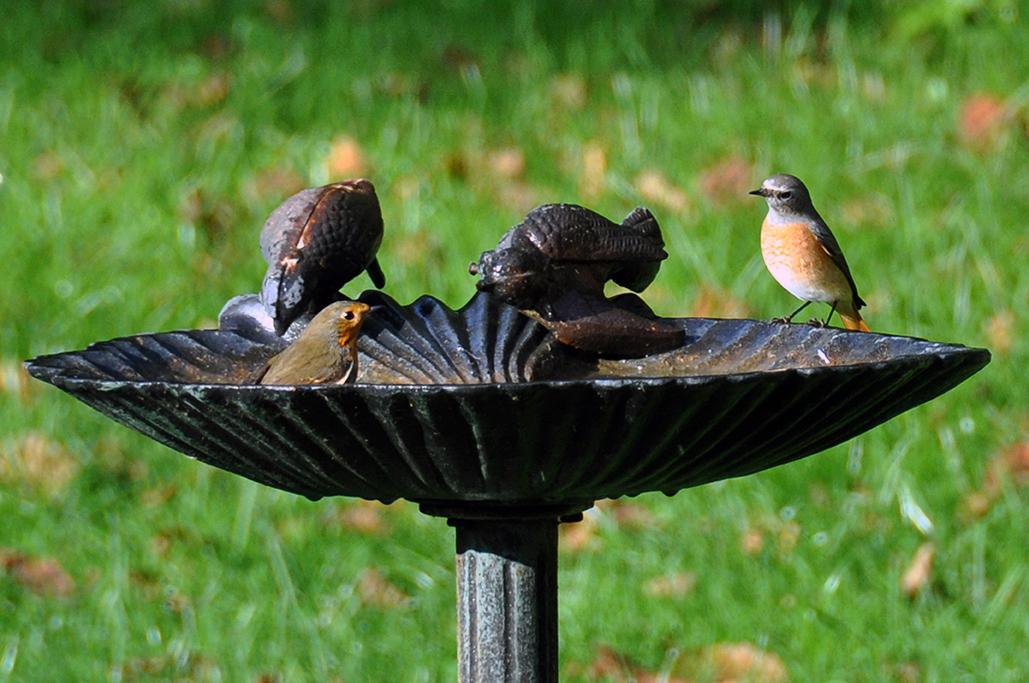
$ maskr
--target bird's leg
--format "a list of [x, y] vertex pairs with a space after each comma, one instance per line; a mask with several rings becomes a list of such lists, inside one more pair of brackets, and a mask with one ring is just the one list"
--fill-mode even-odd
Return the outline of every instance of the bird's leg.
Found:
[[821, 328], [830, 326], [829, 325], [832, 317], [836, 310], [837, 306], [837, 302], [833, 302], [830, 312], [828, 316], [824, 322], [817, 318], [812, 318], [809, 322], [810, 325]]
[[790, 323], [794, 317], [810, 304], [812, 302], [808, 301], [802, 304], [801, 306], [788, 316], [786, 317], [773, 318], [771, 322], [782, 323]]

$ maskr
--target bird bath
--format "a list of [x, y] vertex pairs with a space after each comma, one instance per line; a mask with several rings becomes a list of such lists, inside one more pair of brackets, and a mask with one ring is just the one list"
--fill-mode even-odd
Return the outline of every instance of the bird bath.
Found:
[[679, 348], [640, 359], [599, 358], [561, 345], [543, 326], [482, 292], [456, 312], [429, 296], [404, 307], [379, 292], [365, 292], [360, 300], [385, 307], [367, 322], [359, 342], [361, 369], [356, 385], [262, 386], [237, 384], [284, 345], [278, 336], [223, 315], [222, 328], [131, 336], [95, 344], [84, 350], [39, 357], [26, 363], [32, 376], [61, 388], [106, 415], [184, 454], [264, 484], [312, 498], [341, 495], [389, 502], [401, 498], [418, 503], [423, 513], [446, 517], [456, 529], [459, 673], [462, 681], [557, 681], [557, 525], [576, 520], [597, 500], [660, 490], [670, 496], [682, 489], [770, 468], [825, 450], [953, 388], [989, 362], [988, 351], [904, 337], [746, 320], [668, 319], [682, 328], [685, 341]]

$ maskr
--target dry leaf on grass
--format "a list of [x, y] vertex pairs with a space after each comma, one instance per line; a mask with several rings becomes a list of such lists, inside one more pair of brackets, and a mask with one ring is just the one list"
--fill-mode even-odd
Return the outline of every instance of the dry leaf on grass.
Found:
[[962, 505], [962, 513], [966, 520], [979, 518], [987, 514], [994, 503], [1002, 494], [1004, 482], [1009, 481], [1016, 487], [1023, 487], [1029, 484], [1029, 440], [1011, 445], [989, 460], [981, 489], [969, 493], [965, 498]]
[[935, 550], [934, 545], [930, 542], [925, 542], [919, 546], [908, 567], [901, 578], [901, 589], [908, 598], [914, 598], [924, 589], [931, 579]]
[[605, 149], [598, 142], [589, 142], [584, 145], [581, 152], [581, 158], [579, 184], [580, 193], [586, 198], [596, 198], [604, 192], [606, 184], [607, 161]]
[[597, 520], [596, 513], [586, 512], [580, 522], [561, 524], [559, 528], [559, 550], [563, 552], [578, 552], [599, 550], [601, 544], [597, 534]]
[[636, 176], [634, 184], [637, 190], [646, 201], [660, 204], [674, 211], [681, 212], [685, 211], [690, 205], [687, 193], [681, 188], [672, 183], [661, 171], [651, 169], [642, 171]]
[[965, 99], [960, 110], [958, 125], [959, 137], [966, 146], [974, 149], [983, 150], [992, 146], [998, 142], [1005, 124], [1010, 118], [1010, 109], [1002, 99], [992, 94], [980, 92]]
[[28, 405], [38, 393], [41, 383], [33, 381], [21, 361], [9, 359], [0, 359], [0, 393], [14, 397], [23, 405]]
[[764, 533], [759, 529], [748, 527], [742, 532], [740, 542], [741, 548], [745, 554], [753, 556], [758, 554], [764, 549]]
[[357, 583], [357, 593], [364, 604], [382, 608], [397, 608], [408, 602], [409, 596], [391, 582], [375, 567], [369, 567], [360, 574]]
[[697, 581], [696, 573], [690, 572], [678, 572], [672, 574], [655, 577], [647, 581], [644, 585], [644, 590], [649, 596], [664, 598], [681, 598], [690, 593], [696, 585]]
[[340, 135], [333, 139], [325, 163], [327, 172], [332, 181], [365, 176], [369, 170], [369, 165], [360, 144], [353, 138], [347, 135]]
[[79, 471], [79, 463], [63, 445], [40, 432], [29, 432], [14, 440], [4, 443], [2, 457], [0, 457], [0, 483], [23, 484], [43, 493], [50, 498], [56, 497], [64, 491]]
[[37, 180], [46, 181], [52, 180], [58, 177], [65, 170], [65, 163], [60, 154], [53, 150], [48, 150], [41, 153], [33, 160], [32, 167], [32, 174]]
[[1012, 310], [1001, 310], [996, 313], [986, 322], [985, 333], [989, 341], [991, 351], [999, 355], [1005, 355], [1011, 350], [1013, 343], [1015, 319]]
[[708, 667], [713, 671], [716, 681], [726, 682], [731, 681], [751, 681], [755, 683], [783, 683], [789, 679], [788, 672], [782, 659], [776, 654], [761, 649], [753, 644], [745, 642], [741, 643], [720, 643], [704, 648], [703, 659]]
[[244, 183], [243, 190], [245, 196], [252, 202], [265, 201], [275, 202], [283, 200], [304, 188], [306, 183], [305, 178], [290, 165], [283, 164], [264, 168], [258, 171]]
[[553, 78], [550, 85], [550, 93], [552, 101], [563, 108], [571, 110], [580, 110], [587, 104], [588, 91], [585, 79], [581, 75], [570, 73], [563, 73]]
[[0, 568], [26, 589], [43, 596], [64, 598], [69, 596], [75, 591], [75, 582], [56, 559], [49, 557], [33, 557], [10, 548], [0, 548]]
[[373, 501], [360, 500], [344, 504], [330, 511], [327, 522], [332, 525], [348, 530], [363, 534], [381, 536], [389, 532], [390, 526], [383, 516], [384, 505]]
[[614, 683], [692, 683], [691, 679], [655, 672], [649, 671], [638, 665], [626, 656], [605, 645], [598, 647], [594, 659], [585, 668], [584, 674], [587, 679], [593, 681], [605, 680]]
[[733, 155], [719, 161], [701, 172], [699, 179], [699, 186], [705, 198], [718, 204], [743, 202], [748, 199], [747, 192], [752, 189], [754, 170], [751, 163], [739, 156]]
[[486, 164], [492, 174], [503, 179], [519, 179], [524, 176], [526, 165], [524, 153], [519, 147], [507, 147], [489, 151], [486, 156]]
[[162, 505], [170, 501], [177, 493], [177, 485], [172, 482], [149, 488], [143, 491], [140, 495], [140, 502], [146, 507], [154, 507]]

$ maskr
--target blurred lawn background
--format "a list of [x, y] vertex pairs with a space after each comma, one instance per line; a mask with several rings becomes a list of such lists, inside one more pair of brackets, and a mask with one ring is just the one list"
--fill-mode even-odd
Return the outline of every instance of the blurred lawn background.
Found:
[[[264, 269], [256, 241], [265, 216], [294, 190], [346, 177], [367, 176], [376, 183], [387, 225], [381, 260], [391, 295], [405, 302], [428, 292], [457, 307], [474, 291], [466, 265], [539, 202], [576, 201], [616, 219], [643, 203], [659, 217], [671, 255], [645, 296], [661, 314], [771, 317], [791, 311], [796, 302], [765, 273], [757, 248], [764, 203], [744, 193], [775, 171], [802, 176], [847, 253], [872, 329], [990, 347], [995, 358], [985, 371], [951, 393], [844, 445], [786, 468], [681, 493], [609, 503], [563, 531], [560, 581], [561, 664], [564, 681], [1020, 681], [1029, 678], [1026, 489], [1029, 478], [1029, 328], [1029, 5], [1014, 1], [586, 3], [357, 1], [329, 3], [166, 0], [150, 3], [66, 2], [6, 4], [0, 27], [0, 341], [0, 681], [181, 680], [216, 681], [442, 681], [455, 679], [453, 535], [442, 520], [422, 517], [411, 504], [384, 506], [345, 499], [309, 503], [194, 463], [123, 428], [23, 374], [20, 360], [124, 334], [212, 325], [225, 299], [257, 288]], [[347, 291], [371, 286], [363, 275]]]

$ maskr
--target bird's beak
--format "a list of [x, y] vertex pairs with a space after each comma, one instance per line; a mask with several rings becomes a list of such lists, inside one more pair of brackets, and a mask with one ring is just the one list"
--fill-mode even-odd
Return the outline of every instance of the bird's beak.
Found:
[[748, 192], [748, 194], [752, 195], [761, 196], [763, 197], [766, 196], [766, 192], [763, 188], [759, 188]]
[[474, 276], [478, 275], [479, 269], [478, 263], [472, 261], [469, 265], [468, 270], [469, 274]]

